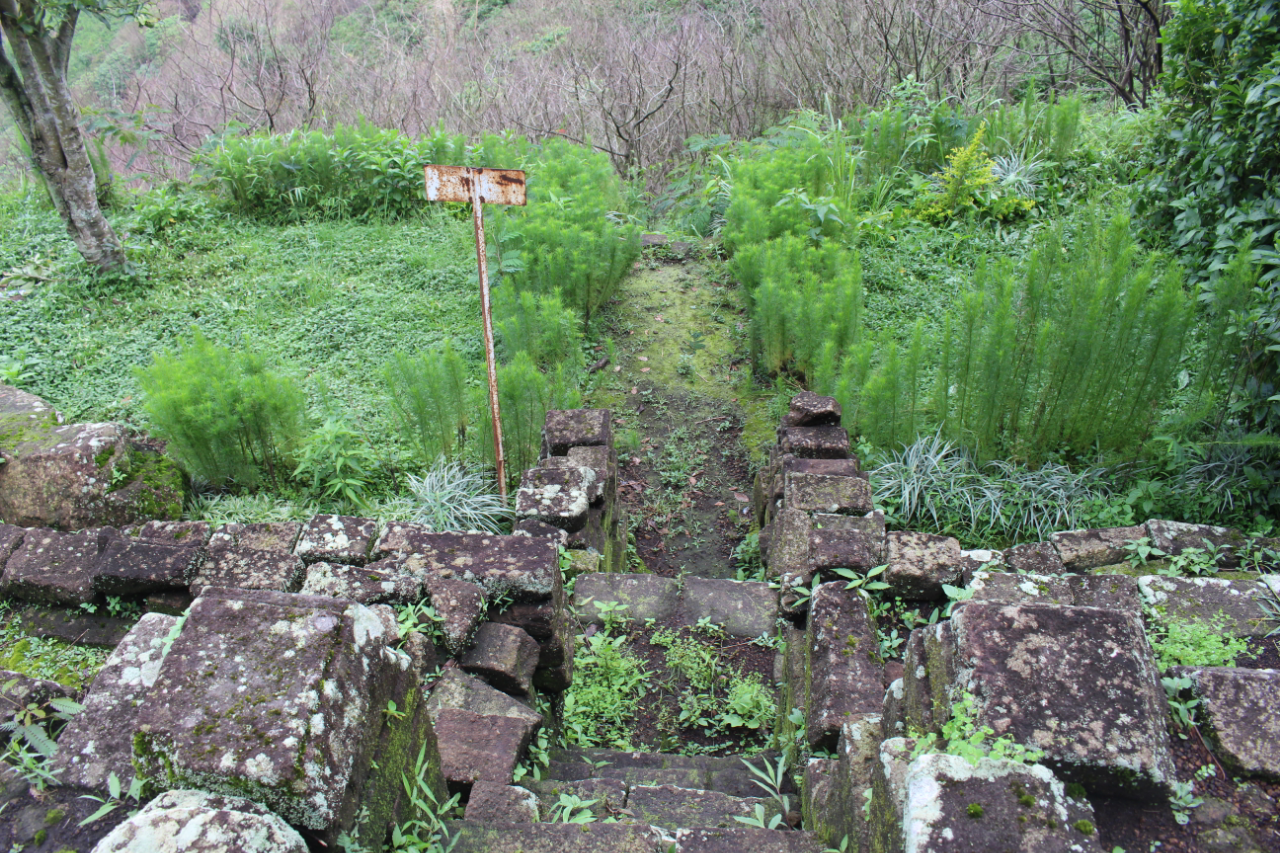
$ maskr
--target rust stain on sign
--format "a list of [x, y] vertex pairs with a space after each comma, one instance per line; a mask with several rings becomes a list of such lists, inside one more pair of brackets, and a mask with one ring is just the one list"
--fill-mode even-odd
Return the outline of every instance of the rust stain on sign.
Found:
[[526, 204], [525, 171], [515, 170], [438, 165], [425, 165], [426, 196], [429, 201], [459, 202], [471, 202], [475, 200], [473, 192], [478, 189], [479, 201], [484, 204], [517, 205], [522, 206]]

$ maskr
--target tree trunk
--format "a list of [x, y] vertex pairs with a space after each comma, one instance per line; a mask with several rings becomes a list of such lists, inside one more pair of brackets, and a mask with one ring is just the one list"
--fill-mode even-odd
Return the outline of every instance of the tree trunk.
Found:
[[76, 10], [68, 11], [55, 30], [46, 25], [47, 13], [42, 14], [34, 0], [0, 0], [0, 29], [12, 51], [13, 61], [4, 53], [4, 43], [0, 41], [0, 93], [30, 150], [33, 165], [45, 179], [53, 202], [79, 252], [88, 263], [105, 271], [122, 265], [126, 260], [120, 241], [98, 206], [96, 178], [79, 123], [80, 114], [67, 83], [67, 62], [77, 19]]

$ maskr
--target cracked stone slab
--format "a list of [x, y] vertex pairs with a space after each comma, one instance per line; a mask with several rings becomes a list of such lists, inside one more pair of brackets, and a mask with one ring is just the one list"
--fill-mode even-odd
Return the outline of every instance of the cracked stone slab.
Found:
[[3, 577], [0, 581], [0, 595], [41, 603], [77, 606], [91, 602], [97, 597], [92, 583], [97, 573], [98, 557], [109, 542], [119, 535], [114, 528], [91, 529], [73, 533], [62, 533], [46, 528], [27, 529], [20, 544], [7, 560]]
[[511, 625], [486, 622], [477, 631], [473, 645], [459, 660], [461, 667], [468, 672], [481, 677], [500, 690], [516, 696], [531, 696], [533, 675], [537, 666], [540, 650], [536, 641], [521, 629]]
[[391, 561], [380, 561], [366, 566], [356, 566], [321, 562], [312, 564], [306, 568], [305, 580], [300, 590], [301, 594], [327, 596], [352, 600], [363, 604], [386, 603], [414, 603], [422, 597], [424, 588], [422, 579], [402, 570], [400, 566]]
[[1067, 571], [1080, 572], [1125, 562], [1128, 554], [1124, 547], [1132, 542], [1149, 537], [1144, 526], [1100, 529], [1086, 529], [1053, 533], [1050, 538], [1053, 546], [1058, 553]]
[[1033, 603], [1005, 605], [968, 602], [955, 610], [949, 624], [925, 633], [926, 658], [934, 701], [934, 725], [940, 726], [962, 690], [974, 696], [976, 725], [992, 727], [996, 737], [1006, 736], [1045, 752], [1044, 763], [1065, 780], [1098, 792], [1155, 800], [1165, 799], [1176, 776], [1166, 725], [1167, 705], [1157, 669], [1139, 616], [1125, 611]]
[[465, 810], [465, 820], [481, 823], [536, 823], [539, 819], [539, 800], [536, 794], [522, 787], [502, 785], [481, 780], [473, 785]]
[[423, 535], [420, 541], [421, 551], [408, 558], [404, 565], [406, 570], [424, 577], [431, 575], [442, 578], [460, 580], [478, 584], [491, 599], [508, 592], [514, 601], [538, 601], [555, 598], [561, 594], [562, 582], [556, 542], [550, 538], [480, 533], [433, 533]]
[[[192, 606], [159, 671], [148, 699], [139, 709], [134, 744], [135, 763], [160, 789], [196, 786], [213, 793], [241, 794], [266, 805], [295, 825], [311, 829], [330, 840], [351, 829], [365, 842], [359, 818], [366, 807], [372, 820], [393, 818], [393, 791], [420, 746], [434, 759], [429, 720], [421, 696], [417, 671], [410, 656], [394, 648], [398, 638], [393, 612], [383, 605], [366, 606], [341, 599], [208, 587]], [[404, 748], [389, 752], [386, 740], [399, 731]], [[400, 716], [382, 714], [396, 700]], [[427, 781], [441, 792], [443, 784], [437, 776]]]
[[624, 606], [620, 615], [627, 620], [641, 622], [651, 618], [658, 621], [674, 616], [680, 608], [680, 586], [675, 580], [649, 574], [629, 574], [600, 573], [578, 576], [574, 596], [585, 624], [603, 624], [604, 620], [600, 614], [599, 605], [614, 602]]
[[151, 520], [139, 527], [133, 534], [134, 538], [146, 542], [152, 542], [169, 545], [177, 545], [195, 547], [202, 547], [207, 544], [212, 532], [210, 525], [202, 521], [175, 521]]
[[781, 452], [801, 458], [820, 459], [840, 459], [847, 458], [849, 454], [849, 441], [847, 431], [840, 427], [828, 426], [826, 427], [791, 427], [779, 429], [779, 443]]
[[783, 475], [784, 485], [784, 502], [787, 507], [807, 512], [853, 515], [864, 515], [874, 509], [873, 497], [869, 481], [856, 475], [845, 476], [795, 471], [785, 471]]
[[521, 783], [537, 796], [542, 820], [551, 820], [562, 794], [576, 796], [581, 800], [596, 800], [592, 810], [601, 816], [618, 812], [626, 807], [629, 786], [623, 780], [607, 778], [590, 778], [569, 781], [554, 779], [527, 781]]
[[1201, 621], [1220, 626], [1221, 630], [1234, 637], [1264, 637], [1274, 626], [1258, 602], [1266, 590], [1264, 585], [1256, 581], [1203, 577], [1169, 577], [1152, 575], [1139, 578], [1138, 582], [1143, 598], [1161, 619], [1167, 621]]
[[136, 850], [151, 853], [307, 853], [308, 848], [302, 836], [280, 817], [261, 805], [245, 799], [191, 790], [175, 790], [161, 794], [102, 838], [93, 849], [93, 853], [131, 853]]
[[845, 568], [865, 572], [886, 562], [888, 543], [883, 513], [876, 511], [859, 518], [832, 514], [814, 514], [812, 521], [812, 531], [809, 537], [810, 578], [814, 572], [828, 572], [838, 568]]
[[201, 560], [203, 552], [200, 547], [168, 544], [152, 541], [120, 538], [111, 541], [98, 558], [93, 581], [94, 591], [105, 596], [140, 596], [153, 592], [186, 590], [188, 576]]
[[165, 641], [179, 623], [177, 617], [149, 612], [143, 616], [114, 650], [98, 673], [82, 703], [85, 709], [71, 719], [59, 737], [59, 748], [53, 759], [53, 768], [58, 771], [60, 784], [107, 792], [109, 775], [114, 772], [126, 790], [134, 774], [132, 740], [141, 705], [145, 702], [157, 677], [166, 652]]
[[207, 587], [218, 587], [285, 592], [297, 592], [304, 581], [306, 566], [300, 558], [290, 554], [243, 548], [237, 546], [209, 550], [190, 578], [190, 591], [197, 596]]
[[378, 522], [373, 519], [334, 515], [315, 515], [301, 530], [294, 553], [308, 563], [323, 561], [356, 565], [363, 565], [368, 562], [373, 543], [378, 533]]
[[292, 554], [295, 548], [302, 529], [301, 522], [280, 522], [236, 523], [223, 524], [210, 536], [209, 548], [241, 547], [250, 549]]
[[567, 456], [571, 448], [582, 446], [603, 446], [612, 447], [611, 415], [608, 409], [576, 409], [572, 410], [553, 410], [547, 412], [542, 433], [542, 456]]
[[824, 853], [828, 846], [819, 842], [811, 832], [770, 830], [740, 825], [735, 827], [721, 828], [696, 827], [678, 829], [675, 833], [677, 853], [741, 853], [746, 850], [752, 853]]
[[908, 531], [894, 531], [887, 534], [887, 568], [882, 577], [883, 581], [889, 584], [893, 593], [908, 599], [925, 600], [943, 600], [946, 596], [942, 585], [955, 585], [959, 583], [964, 564], [959, 543], [955, 538]]
[[807, 680], [805, 697], [806, 733], [812, 746], [835, 748], [843, 725], [865, 716], [878, 716], [882, 711], [884, 692], [884, 677], [875, 625], [863, 597], [845, 590], [843, 582], [821, 584], [812, 596], [808, 629], [805, 638]]
[[1003, 759], [980, 758], [974, 765], [963, 757], [944, 754], [928, 754], [915, 759], [908, 767], [903, 785], [905, 795], [901, 850], [917, 853], [959, 853], [963, 851], [1017, 850], [1026, 853], [1101, 853], [1092, 806], [1086, 800], [1067, 797], [1064, 784], [1042, 765], [1027, 765]]
[[1280, 707], [1276, 704], [1280, 691], [1280, 670], [1270, 669], [1251, 670], [1232, 667], [1172, 667], [1172, 674], [1189, 676], [1202, 702], [1203, 722], [1215, 752], [1226, 767], [1233, 773], [1258, 776], [1280, 782]]

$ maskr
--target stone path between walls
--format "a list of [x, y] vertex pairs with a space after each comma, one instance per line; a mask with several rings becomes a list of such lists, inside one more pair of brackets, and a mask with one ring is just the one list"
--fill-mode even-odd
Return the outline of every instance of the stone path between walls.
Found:
[[[1228, 613], [1224, 630], [1253, 637], [1270, 630], [1258, 598], [1280, 580], [1177, 579], [1096, 573], [1124, 559], [1123, 543], [1146, 535], [1169, 554], [1208, 538], [1238, 546], [1233, 532], [1155, 521], [1134, 528], [1068, 532], [1002, 553], [962, 551], [954, 538], [886, 530], [831, 398], [797, 395], [755, 489], [754, 508], [774, 589], [769, 584], [622, 574], [627, 528], [616, 507], [617, 468], [607, 410], [548, 413], [540, 466], [527, 472], [518, 493], [515, 535], [432, 533], [410, 524], [322, 514], [301, 525], [163, 522], [71, 532], [0, 525], [0, 596], [36, 604], [74, 606], [110, 595], [147, 599], [149, 612], [122, 636], [102, 635], [115, 649], [81, 701], [85, 707], [60, 735], [56, 787], [37, 793], [0, 764], [0, 844], [31, 850], [383, 850], [392, 826], [420, 816], [405, 781], [418, 799], [464, 797], [466, 817], [445, 827], [458, 853], [777, 851], [815, 853], [847, 841], [847, 851], [1100, 851], [1094, 794], [1165, 803], [1177, 781], [1165, 695], [1145, 631], [1144, 605], [1167, 614]], [[778, 666], [786, 709], [800, 709], [778, 732], [817, 751], [802, 771], [802, 823], [759, 787], [737, 756], [715, 758], [581, 749], [554, 751], [540, 781], [512, 782], [549, 710], [534, 694], [556, 696], [572, 683], [575, 636], [601, 617], [601, 603], [623, 603], [633, 619], [713, 620], [739, 638], [780, 630], [786, 642]], [[1198, 667], [1185, 672], [1218, 762], [1245, 777], [1280, 782], [1280, 671]], [[901, 670], [881, 659], [875, 621], [864, 599], [834, 572], [880, 567], [894, 592], [926, 604], [944, 601], [943, 585], [968, 585], [974, 595], [940, 623], [911, 632]], [[1038, 764], [986, 757], [973, 763], [928, 746], [959, 708], [995, 734], [1044, 753]], [[124, 807], [86, 828], [75, 826], [118, 779], [127, 786], [136, 773], [147, 781], [146, 806], [129, 819]], [[61, 686], [0, 671], [0, 698], [24, 705], [70, 692]], [[402, 634], [389, 604], [429, 601], [441, 618], [438, 632]], [[595, 823], [560, 823], [564, 795], [595, 801]], [[761, 829], [735, 819], [758, 816], [778, 829]], [[1239, 850], [1261, 849], [1259, 839], [1240, 838]]]

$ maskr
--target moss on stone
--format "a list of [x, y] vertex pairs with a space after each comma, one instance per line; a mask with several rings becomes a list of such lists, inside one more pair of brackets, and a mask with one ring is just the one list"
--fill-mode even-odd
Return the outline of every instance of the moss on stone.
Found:
[[983, 818], [984, 813], [984, 809], [979, 803], [971, 803], [966, 808], [966, 812], [970, 818], [975, 819]]
[[1091, 835], [1095, 831], [1095, 827], [1090, 821], [1082, 819], [1077, 821], [1073, 824], [1073, 828], [1085, 835]]

